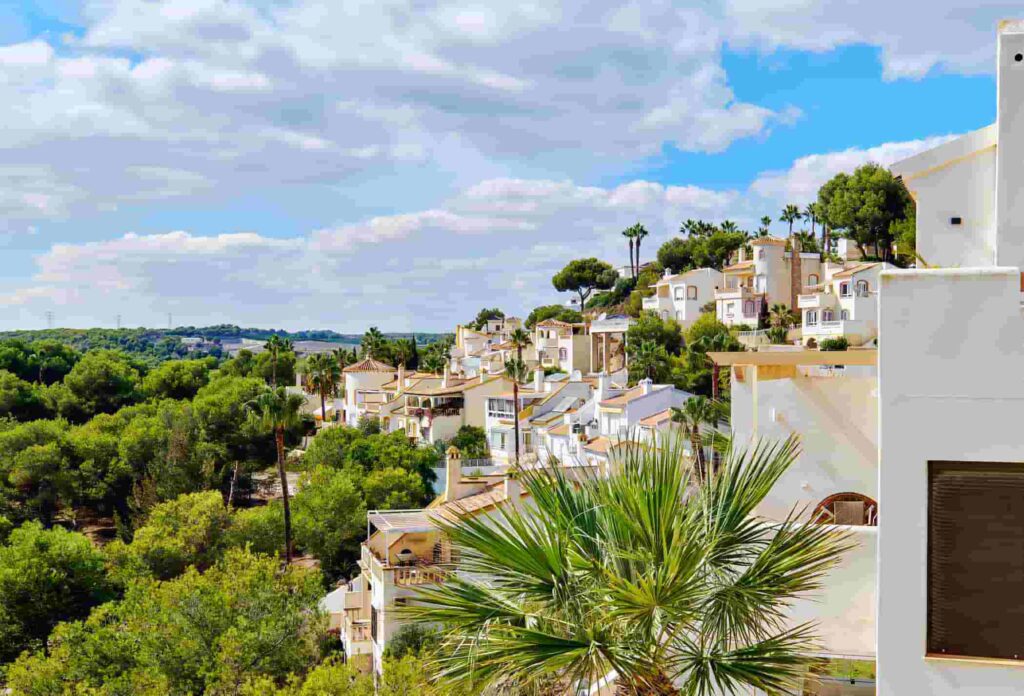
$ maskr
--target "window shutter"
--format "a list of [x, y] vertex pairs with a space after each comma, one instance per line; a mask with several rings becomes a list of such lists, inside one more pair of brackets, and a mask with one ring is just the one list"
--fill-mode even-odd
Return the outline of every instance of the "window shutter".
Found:
[[928, 653], [939, 655], [1016, 659], [1024, 658], [1024, 495], [1024, 464], [929, 462], [928, 543]]

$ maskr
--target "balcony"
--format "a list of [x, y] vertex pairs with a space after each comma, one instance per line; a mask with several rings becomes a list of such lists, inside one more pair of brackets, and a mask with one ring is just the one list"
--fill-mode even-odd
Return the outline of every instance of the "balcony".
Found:
[[824, 306], [823, 297], [823, 293], [816, 293], [812, 294], [802, 294], [798, 296], [798, 309], [817, 309]]
[[647, 310], [652, 310], [657, 311], [660, 307], [660, 298], [656, 296], [649, 297], [642, 298], [642, 309]]
[[728, 288], [715, 291], [715, 300], [744, 300], [760, 298], [763, 294], [756, 291], [753, 287], [741, 286], [742, 287]]

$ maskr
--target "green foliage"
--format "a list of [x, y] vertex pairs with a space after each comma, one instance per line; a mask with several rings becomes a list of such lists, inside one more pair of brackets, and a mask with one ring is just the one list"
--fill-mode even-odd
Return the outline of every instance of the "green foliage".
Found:
[[8, 416], [21, 421], [33, 420], [46, 417], [49, 413], [45, 402], [39, 389], [31, 383], [6, 370], [0, 370], [0, 417]]
[[366, 531], [366, 509], [361, 492], [351, 472], [322, 467], [310, 472], [308, 481], [295, 496], [292, 502], [295, 519], [295, 537], [299, 546], [317, 557], [321, 563], [321, 569], [328, 581], [334, 581], [351, 568], [351, 564], [357, 556], [360, 542], [364, 539]]
[[630, 277], [620, 277], [616, 281], [612, 289], [606, 292], [602, 292], [596, 293], [592, 296], [587, 305], [587, 309], [593, 309], [609, 307], [613, 307], [627, 301], [629, 297], [637, 286], [637, 279]]
[[657, 258], [660, 265], [677, 273], [697, 268], [709, 267], [721, 270], [728, 262], [733, 253], [747, 242], [747, 234], [739, 230], [726, 229], [701, 220], [687, 220], [681, 225], [680, 232], [686, 237], [676, 237], [664, 243], [657, 252]]
[[226, 534], [226, 545], [230, 547], [249, 548], [251, 552], [268, 555], [280, 555], [282, 550], [281, 541], [284, 537], [284, 520], [282, 507], [279, 502], [274, 501], [267, 505], [235, 511], [231, 517], [231, 525]]
[[406, 623], [388, 640], [385, 652], [385, 657], [393, 659], [400, 659], [408, 655], [418, 656], [435, 646], [440, 640], [440, 635], [437, 630], [415, 623]]
[[619, 276], [610, 265], [594, 257], [572, 260], [560, 271], [553, 276], [552, 283], [555, 289], [561, 292], [571, 291], [579, 294], [580, 308], [585, 307], [587, 299], [595, 289], [609, 289], [614, 285]]
[[226, 455], [229, 460], [249, 461], [253, 460], [265, 462], [273, 461], [272, 452], [267, 452], [270, 440], [265, 434], [258, 432], [248, 424], [245, 404], [252, 400], [266, 387], [262, 379], [231, 376], [215, 379], [197, 392], [193, 405], [198, 422], [208, 440], [222, 444], [226, 449]]
[[323, 466], [327, 466], [340, 469], [345, 465], [349, 449], [353, 443], [361, 439], [365, 436], [357, 429], [345, 426], [339, 426], [324, 429], [318, 432], [303, 455], [302, 461], [304, 467], [311, 470]]
[[788, 329], [783, 326], [773, 326], [767, 330], [766, 334], [771, 344], [778, 345], [785, 344], [788, 333]]
[[[293, 385], [296, 381], [295, 373], [296, 361], [295, 352], [285, 351], [278, 354], [276, 361], [276, 385]], [[267, 384], [274, 384], [275, 374], [275, 361], [273, 355], [267, 350], [255, 356], [252, 367], [251, 376], [260, 378]]]
[[111, 413], [139, 399], [141, 382], [139, 365], [125, 353], [109, 350], [88, 351], [75, 365], [61, 383], [52, 385], [48, 393], [52, 408], [63, 417], [74, 422], [82, 422], [99, 413]]
[[663, 268], [660, 262], [654, 262], [640, 272], [637, 279], [635, 288], [628, 298], [626, 305], [626, 313], [637, 318], [642, 313], [642, 302], [643, 298], [653, 296], [655, 289], [651, 286], [657, 283], [661, 278], [663, 274]]
[[843, 336], [822, 339], [819, 345], [819, 351], [846, 351], [849, 346], [848, 340]]
[[541, 306], [534, 309], [530, 312], [525, 322], [526, 328], [531, 329], [539, 322], [549, 319], [554, 319], [570, 323], [578, 323], [583, 321], [583, 315], [578, 311], [561, 305], [555, 304]]
[[[742, 346], [730, 332], [729, 328], [717, 320], [714, 314], [704, 313], [685, 332], [686, 351], [675, 362], [672, 379], [677, 386], [698, 395], [711, 396], [714, 373], [711, 362], [707, 355], [708, 351], [723, 352], [744, 350]], [[728, 393], [728, 370], [722, 370], [719, 376], [723, 395]]]
[[663, 382], [667, 379], [670, 368], [670, 357], [664, 346], [650, 340], [646, 340], [638, 343], [627, 343], [629, 354], [629, 375], [630, 383], [634, 384], [643, 379], [649, 379], [657, 383]]
[[468, 459], [485, 458], [490, 455], [489, 446], [486, 435], [486, 431], [481, 427], [466, 425], [460, 427], [456, 434], [447, 442], [443, 444], [445, 452], [448, 446], [454, 446], [459, 449], [463, 457]]
[[498, 308], [483, 308], [478, 312], [476, 316], [468, 325], [471, 328], [478, 331], [482, 330], [486, 325], [487, 321], [495, 319], [505, 319], [505, 314]]
[[7, 681], [16, 694], [90, 694], [109, 696], [120, 694], [236, 694], [244, 680], [265, 678], [280, 684], [291, 674], [304, 672], [319, 659], [319, 640], [326, 627], [317, 603], [323, 591], [317, 572], [294, 568], [281, 569], [278, 560], [233, 550], [204, 574], [193, 568], [167, 583], [141, 579], [131, 584], [123, 600], [95, 609], [86, 621], [60, 624], [51, 637], [49, 651], [22, 656], [9, 670]]
[[50, 421], [41, 420], [20, 424], [0, 431], [0, 510], [13, 520], [40, 519], [49, 524], [62, 497], [68, 495], [69, 480], [62, 473], [64, 462], [63, 455], [65, 450], [67, 424], [61, 421]]
[[105, 576], [103, 555], [93, 548], [87, 537], [57, 527], [47, 530], [37, 523], [29, 522], [12, 531], [4, 544], [0, 546], [0, 664], [12, 660], [24, 650], [41, 648], [51, 630], [58, 622], [83, 618], [91, 608], [111, 598], [111, 588]]
[[145, 524], [136, 531], [131, 544], [111, 543], [109, 551], [116, 574], [122, 582], [131, 579], [139, 571], [160, 581], [176, 577], [192, 565], [202, 570], [213, 564], [220, 556], [226, 545], [225, 534], [231, 521], [231, 515], [218, 491], [187, 494], [155, 506]]
[[646, 341], [650, 341], [662, 347], [671, 355], [679, 355], [683, 347], [683, 338], [681, 326], [673, 319], [662, 320], [654, 311], [645, 311], [640, 314], [636, 321], [628, 328], [626, 338], [627, 346], [634, 344], [639, 345]]
[[547, 679], [598, 679], [616, 669], [624, 687], [675, 682], [683, 693], [699, 696], [754, 690], [783, 694], [798, 690], [816, 641], [812, 625], [788, 626], [781, 620], [790, 604], [822, 586], [827, 574], [854, 542], [827, 526], [793, 520], [784, 526], [769, 524], [752, 514], [799, 455], [795, 438], [781, 444], [763, 444], [751, 451], [726, 450], [720, 473], [695, 486], [679, 443], [668, 442], [658, 448], [632, 447], [622, 452], [619, 475], [574, 480], [554, 471], [525, 471], [520, 478], [534, 501], [528, 511], [512, 506], [487, 519], [467, 515], [442, 527], [461, 555], [463, 571], [442, 584], [418, 588], [417, 602], [406, 611], [421, 622], [444, 624], [444, 642], [431, 662], [444, 681], [480, 692], [504, 678], [535, 686]]
[[880, 165], [869, 163], [855, 169], [852, 174], [840, 173], [824, 184], [819, 191], [817, 204], [821, 219], [842, 235], [854, 241], [862, 253], [884, 260], [892, 260], [891, 246], [895, 233], [902, 231], [893, 224], [913, 215], [914, 207], [913, 202], [903, 183]]
[[165, 362], [148, 373], [143, 380], [142, 389], [146, 396], [158, 398], [181, 399], [192, 399], [200, 389], [209, 382], [209, 366], [205, 360], [177, 360]]
[[367, 508], [372, 509], [412, 509], [421, 506], [427, 497], [422, 478], [416, 473], [399, 468], [385, 468], [368, 473], [362, 481], [362, 488]]

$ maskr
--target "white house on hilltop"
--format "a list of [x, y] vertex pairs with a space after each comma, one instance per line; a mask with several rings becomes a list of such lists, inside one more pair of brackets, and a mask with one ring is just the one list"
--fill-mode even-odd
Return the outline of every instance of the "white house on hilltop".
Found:
[[715, 290], [723, 285], [723, 273], [709, 267], [687, 271], [679, 274], [672, 274], [671, 270], [666, 270], [663, 278], [651, 286], [655, 291], [655, 295], [643, 299], [642, 309], [654, 311], [664, 320], [673, 319], [684, 328], [688, 327], [700, 316], [701, 307], [715, 299]]

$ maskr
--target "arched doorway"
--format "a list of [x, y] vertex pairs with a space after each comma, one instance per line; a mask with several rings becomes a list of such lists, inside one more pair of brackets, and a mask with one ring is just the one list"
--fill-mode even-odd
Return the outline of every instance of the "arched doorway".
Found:
[[812, 521], [819, 524], [831, 524], [861, 526], [877, 526], [879, 506], [877, 502], [868, 496], [853, 492], [844, 492], [831, 495], [816, 505], [811, 516]]

